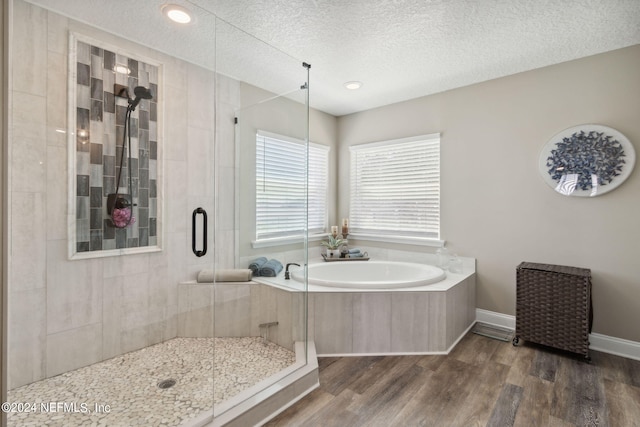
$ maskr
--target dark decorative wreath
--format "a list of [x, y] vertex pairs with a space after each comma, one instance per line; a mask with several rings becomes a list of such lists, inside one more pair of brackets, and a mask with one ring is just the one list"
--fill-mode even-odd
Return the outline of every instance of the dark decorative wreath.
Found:
[[615, 177], [620, 175], [623, 169], [625, 153], [621, 143], [612, 137], [601, 132], [591, 131], [587, 133], [580, 131], [574, 133], [569, 137], [562, 138], [562, 142], [556, 142], [556, 148], [551, 151], [546, 163], [549, 174], [553, 180], [559, 181], [563, 175], [572, 174], [578, 174], [578, 180], [576, 187], [582, 190], [592, 189], [592, 175], [596, 175], [598, 185], [605, 185], [612, 182]]

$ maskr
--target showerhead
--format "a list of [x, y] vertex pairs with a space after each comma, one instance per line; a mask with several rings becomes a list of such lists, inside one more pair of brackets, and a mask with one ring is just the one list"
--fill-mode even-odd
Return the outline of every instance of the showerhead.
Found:
[[151, 93], [150, 89], [146, 88], [142, 86], [138, 86], [134, 88], [134, 94], [138, 97], [144, 99], [151, 99], [154, 97]]
[[135, 100], [129, 100], [129, 107], [130, 111], [134, 111], [141, 99], [152, 99], [153, 95], [149, 89], [142, 86], [138, 86], [134, 88]]

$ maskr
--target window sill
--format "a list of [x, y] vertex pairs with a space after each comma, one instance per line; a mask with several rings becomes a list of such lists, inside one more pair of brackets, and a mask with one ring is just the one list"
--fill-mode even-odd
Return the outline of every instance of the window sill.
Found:
[[[295, 236], [289, 236], [276, 238], [257, 240], [251, 242], [252, 248], [261, 248], [279, 246], [287, 245], [292, 244], [300, 244], [304, 242], [304, 236], [300, 235]], [[308, 240], [309, 242], [322, 240], [327, 237], [326, 233], [321, 234], [313, 234], [308, 236]]]
[[370, 241], [390, 243], [394, 243], [411, 245], [433, 247], [444, 247], [445, 242], [444, 240], [427, 238], [417, 237], [386, 235], [375, 234], [357, 233], [351, 233], [348, 235], [349, 239]]

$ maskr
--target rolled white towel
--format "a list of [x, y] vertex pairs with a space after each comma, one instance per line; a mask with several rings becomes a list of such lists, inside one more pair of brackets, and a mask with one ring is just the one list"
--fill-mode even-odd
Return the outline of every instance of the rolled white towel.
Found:
[[252, 271], [249, 269], [221, 269], [214, 272], [213, 270], [203, 270], [198, 274], [197, 281], [199, 283], [207, 283], [220, 282], [247, 282], [252, 280]]

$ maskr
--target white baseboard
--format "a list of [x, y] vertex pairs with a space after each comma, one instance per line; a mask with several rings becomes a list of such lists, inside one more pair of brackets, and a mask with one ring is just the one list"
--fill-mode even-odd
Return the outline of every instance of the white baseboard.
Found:
[[640, 343], [638, 342], [617, 338], [595, 333], [591, 333], [589, 337], [590, 344], [589, 348], [594, 350], [616, 355], [636, 360], [640, 360]]
[[[589, 337], [590, 344], [589, 348], [593, 350], [624, 357], [636, 360], [640, 360], [640, 342], [637, 342], [595, 333], [591, 333]], [[497, 326], [510, 329], [515, 329], [515, 316], [499, 313], [481, 309], [476, 309], [476, 321], [491, 325]]]
[[485, 310], [481, 309], [476, 309], [476, 321], [491, 325], [505, 328], [515, 330], [515, 316]]

